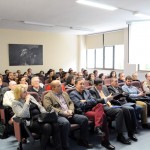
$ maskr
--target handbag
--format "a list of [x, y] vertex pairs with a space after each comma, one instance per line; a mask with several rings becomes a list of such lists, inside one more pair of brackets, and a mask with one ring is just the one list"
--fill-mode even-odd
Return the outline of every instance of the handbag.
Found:
[[52, 111], [48, 113], [43, 113], [39, 114], [38, 118], [38, 122], [41, 123], [56, 123], [58, 118], [57, 114], [54, 112], [56, 111]]

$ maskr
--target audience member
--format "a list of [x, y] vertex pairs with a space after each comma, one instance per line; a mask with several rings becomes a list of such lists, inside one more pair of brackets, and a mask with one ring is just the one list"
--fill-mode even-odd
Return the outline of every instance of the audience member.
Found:
[[65, 89], [68, 89], [75, 88], [75, 79], [73, 75], [69, 75], [66, 81], [66, 84]]
[[118, 83], [124, 83], [125, 81], [125, 76], [123, 72], [121, 72], [120, 74], [119, 72], [118, 79]]
[[[94, 81], [94, 85], [90, 90], [90, 92], [93, 97], [97, 99], [98, 102], [103, 104], [104, 111], [108, 117], [115, 119], [116, 123], [116, 129], [118, 134], [117, 136], [117, 140], [124, 144], [130, 144], [130, 142], [124, 137], [123, 133], [124, 127], [125, 129], [124, 113], [128, 115], [126, 116], [131, 115], [127, 112], [129, 111], [122, 112], [124, 111], [119, 107], [112, 107], [111, 103], [109, 103], [113, 100], [113, 96], [108, 92], [107, 87], [102, 84], [102, 80], [101, 79], [97, 79]], [[133, 138], [134, 138], [133, 132], [129, 131], [130, 136]]]
[[80, 139], [78, 143], [82, 146], [89, 148], [92, 148], [92, 145], [88, 143], [88, 120], [85, 116], [76, 114], [74, 114], [74, 105], [72, 101], [70, 99], [68, 94], [62, 91], [61, 84], [62, 83], [58, 80], [55, 80], [51, 82], [52, 90], [44, 96], [43, 104], [45, 108], [48, 112], [52, 110], [50, 109], [54, 109], [58, 114], [58, 122], [61, 126], [62, 138], [62, 145], [64, 149], [64, 150], [68, 150], [69, 149], [69, 145], [68, 136], [70, 128], [70, 123], [76, 123], [80, 125]]
[[31, 132], [33, 132], [41, 135], [41, 148], [42, 150], [46, 150], [46, 148], [47, 146], [51, 135], [53, 135], [53, 139], [55, 146], [57, 150], [61, 150], [61, 141], [60, 136], [59, 127], [57, 123], [39, 123], [38, 120], [38, 115], [42, 113], [46, 113], [46, 111], [43, 106], [40, 105], [31, 95], [27, 93], [27, 89], [26, 85], [17, 85], [14, 91], [14, 96], [15, 100], [13, 101], [12, 106], [14, 112], [17, 117], [20, 117], [28, 120], [27, 122], [27, 126]]
[[150, 96], [150, 72], [148, 72], [145, 76], [146, 79], [143, 84], [143, 89], [146, 93], [146, 95]]
[[122, 86], [122, 90], [127, 93], [128, 93], [130, 98], [136, 100], [136, 104], [141, 106], [143, 109], [142, 114], [141, 118], [142, 116], [142, 124], [143, 128], [147, 128], [150, 129], [150, 124], [148, 123], [147, 116], [147, 106], [145, 102], [141, 101], [140, 102], [141, 97], [144, 97], [145, 95], [146, 94], [140, 91], [134, 86], [132, 86], [132, 78], [131, 76], [127, 76], [125, 79], [125, 84], [126, 85]]
[[114, 146], [110, 144], [109, 139], [109, 134], [108, 129], [106, 116], [103, 109], [103, 105], [99, 103], [98, 102], [94, 97], [93, 98], [89, 91], [85, 89], [84, 85], [84, 81], [86, 81], [82, 78], [76, 78], [75, 83], [76, 90], [73, 91], [69, 94], [71, 99], [74, 103], [76, 108], [80, 108], [84, 113], [90, 120], [94, 120], [95, 126], [95, 130], [99, 136], [102, 136], [102, 140], [101, 144], [106, 148], [112, 150], [116, 148]]
[[117, 78], [117, 75], [115, 71], [111, 71], [110, 74], [109, 78]]

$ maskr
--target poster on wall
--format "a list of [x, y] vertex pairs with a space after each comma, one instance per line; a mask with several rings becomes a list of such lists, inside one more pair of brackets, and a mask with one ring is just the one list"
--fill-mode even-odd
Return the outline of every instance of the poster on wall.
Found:
[[9, 44], [9, 65], [12, 66], [18, 66], [35, 65], [43, 65], [43, 45], [38, 45], [22, 44]]

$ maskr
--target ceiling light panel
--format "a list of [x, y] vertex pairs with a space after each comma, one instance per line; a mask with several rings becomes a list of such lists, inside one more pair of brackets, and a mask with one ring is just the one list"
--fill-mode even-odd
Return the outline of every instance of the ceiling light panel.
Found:
[[117, 8], [112, 6], [99, 3], [99, 2], [87, 0], [77, 0], [76, 2], [80, 4], [82, 4], [90, 6], [99, 8], [107, 10], [113, 11], [117, 9], [119, 8]]

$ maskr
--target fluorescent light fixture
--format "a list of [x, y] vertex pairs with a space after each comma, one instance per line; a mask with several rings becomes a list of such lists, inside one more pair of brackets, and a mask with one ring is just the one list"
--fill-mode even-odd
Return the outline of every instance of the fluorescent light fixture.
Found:
[[76, 2], [80, 4], [82, 4], [90, 6], [99, 8], [108, 10], [112, 11], [118, 9], [118, 8], [111, 6], [99, 3], [99, 2], [94, 1], [90, 0], [92, 1], [88, 0], [77, 0]]
[[144, 19], [150, 19], [150, 15], [148, 15], [138, 12], [134, 12], [133, 15], [139, 17], [143, 18]]
[[23, 21], [25, 24], [34, 25], [42, 26], [49, 27], [54, 27], [54, 25], [50, 24], [41, 23], [37, 22]]
[[93, 30], [91, 29], [79, 27], [68, 27], [72, 30], [79, 30], [84, 31], [93, 32]]

